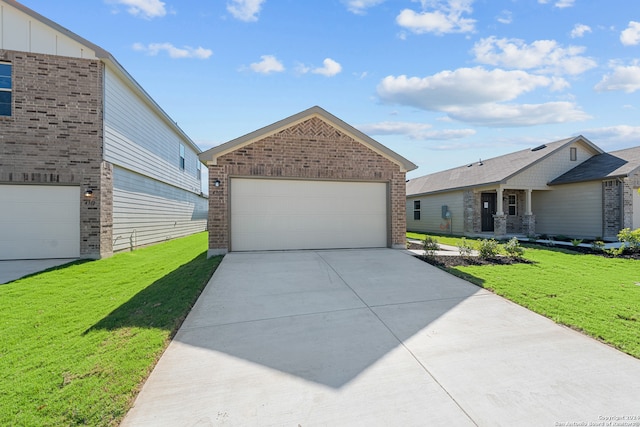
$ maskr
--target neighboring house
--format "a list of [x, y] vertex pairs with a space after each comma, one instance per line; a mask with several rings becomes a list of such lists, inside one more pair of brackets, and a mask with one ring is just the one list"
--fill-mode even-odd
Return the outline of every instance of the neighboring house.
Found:
[[201, 163], [198, 158], [199, 149], [108, 52], [20, 4], [11, 0], [0, 0], [0, 259], [53, 258], [97, 258], [109, 256], [115, 251], [158, 242], [206, 229], [207, 202], [201, 193]]
[[460, 235], [476, 235], [487, 234], [499, 237], [513, 234], [526, 236], [538, 234], [563, 235], [571, 237], [615, 239], [619, 229], [626, 227], [640, 227], [640, 202], [637, 190], [639, 186], [640, 148], [619, 151], [608, 154], [584, 137], [578, 136], [474, 163], [413, 179], [407, 182], [407, 228], [414, 231], [450, 233]]
[[416, 168], [414, 164], [319, 107], [314, 107], [206, 151], [199, 156], [209, 167], [209, 256], [231, 251], [386, 247], [406, 248], [405, 197], [405, 173]]

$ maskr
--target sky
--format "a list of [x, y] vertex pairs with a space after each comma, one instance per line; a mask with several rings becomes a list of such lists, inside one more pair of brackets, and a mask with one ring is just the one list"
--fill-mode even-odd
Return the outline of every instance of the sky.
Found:
[[412, 178], [569, 137], [583, 135], [607, 152], [640, 145], [640, 4], [635, 0], [81, 0], [21, 0], [21, 3], [110, 52], [203, 151], [317, 105], [420, 166], [406, 176]]

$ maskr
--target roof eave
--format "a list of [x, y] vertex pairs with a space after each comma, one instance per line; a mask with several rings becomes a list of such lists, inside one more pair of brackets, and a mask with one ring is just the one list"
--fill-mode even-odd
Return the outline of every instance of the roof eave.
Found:
[[339, 128], [352, 138], [362, 143], [374, 151], [398, 165], [405, 172], [411, 171], [417, 168], [417, 165], [386, 147], [360, 131], [318, 106], [315, 106], [237, 138], [224, 143], [210, 149], [200, 154], [201, 161], [217, 164], [217, 158], [243, 147], [251, 144], [300, 123], [313, 117], [318, 117], [334, 125]]
[[498, 186], [505, 183], [504, 179], [499, 181], [496, 181], [476, 184], [449, 188], [439, 190], [408, 194], [405, 196], [410, 197], [414, 197], [445, 193], [457, 191], [462, 191], [470, 189], [486, 187], [495, 185]]
[[582, 140], [588, 146], [599, 154], [603, 154], [605, 152], [582, 135], [579, 135], [575, 137], [567, 140], [568, 141], [555, 149], [547, 153], [543, 156], [537, 159], [523, 167], [503, 179], [504, 182], [508, 181], [508, 180], [530, 168], [544, 160], [555, 153], [574, 143], [579, 140]]

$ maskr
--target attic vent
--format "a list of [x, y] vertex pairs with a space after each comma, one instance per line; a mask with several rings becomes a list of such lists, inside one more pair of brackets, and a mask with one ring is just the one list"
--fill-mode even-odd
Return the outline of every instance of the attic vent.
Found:
[[471, 163], [467, 165], [467, 167], [471, 167], [474, 165]]
[[547, 147], [545, 144], [543, 144], [541, 145], [531, 149], [532, 152], [538, 151], [543, 149]]

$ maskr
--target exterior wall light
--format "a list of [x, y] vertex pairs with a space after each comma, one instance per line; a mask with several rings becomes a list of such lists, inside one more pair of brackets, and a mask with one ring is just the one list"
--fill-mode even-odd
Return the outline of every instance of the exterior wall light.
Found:
[[214, 186], [217, 187], [219, 187], [221, 183], [219, 179], [216, 179], [214, 182]]
[[93, 195], [93, 190], [90, 188], [86, 188], [84, 192], [84, 197], [89, 198], [91, 198]]

